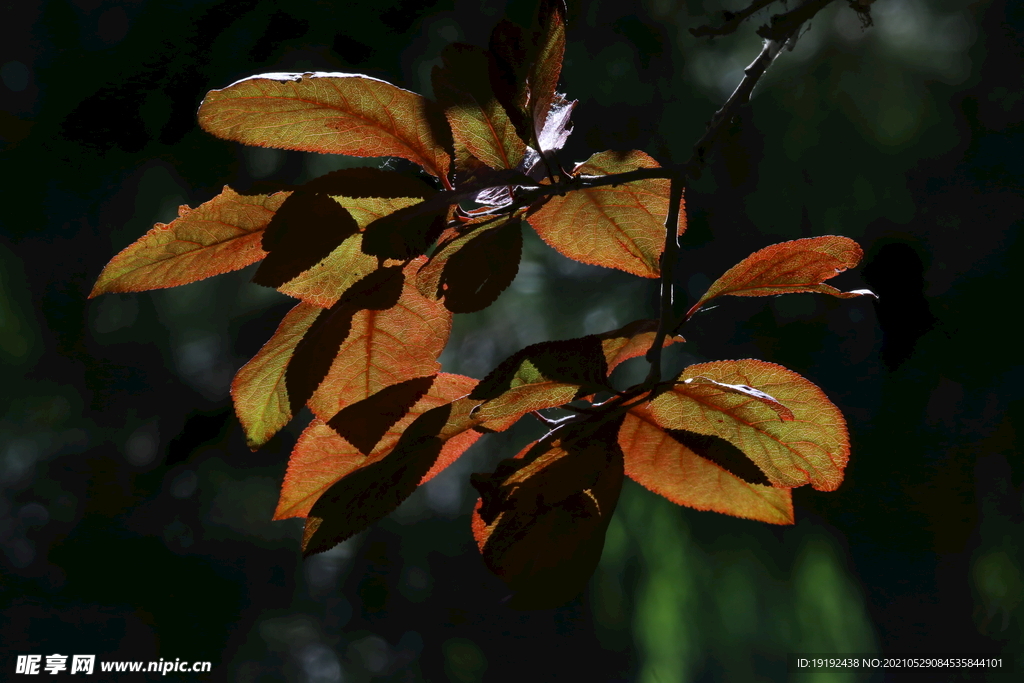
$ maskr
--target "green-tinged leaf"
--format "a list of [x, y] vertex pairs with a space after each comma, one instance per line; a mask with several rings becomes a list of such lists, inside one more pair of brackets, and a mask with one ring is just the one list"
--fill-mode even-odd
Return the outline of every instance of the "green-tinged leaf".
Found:
[[285, 371], [296, 345], [322, 310], [316, 306], [300, 302], [284, 318], [271, 338], [249, 362], [239, 369], [232, 382], [231, 391], [236, 414], [244, 430], [248, 446], [254, 450], [265, 443], [291, 420], [292, 412], [284, 380]]
[[434, 382], [436, 375], [414, 378], [388, 387], [360, 401], [347, 405], [326, 423], [348, 442], [355, 446], [364, 454], [369, 454], [389, 429], [411, 410], [412, 406], [427, 392]]
[[429, 173], [446, 181], [451, 159], [446, 149], [449, 134], [440, 114], [421, 96], [380, 80], [357, 74], [331, 73], [308, 73], [300, 74], [270, 73], [243, 79], [223, 89], [209, 91], [199, 110], [199, 123], [204, 130], [219, 137], [249, 145], [365, 157], [398, 156], [416, 163]]
[[690, 310], [687, 315], [691, 316], [709, 301], [722, 295], [743, 296], [767, 296], [803, 292], [818, 292], [841, 298], [850, 298], [864, 295], [875, 296], [869, 289], [844, 292], [822, 282], [858, 264], [864, 254], [859, 245], [851, 239], [840, 236], [823, 236], [795, 240], [769, 246], [754, 253], [729, 270], [717, 280]]
[[292, 194], [281, 206], [264, 232], [262, 242], [263, 249], [269, 253], [260, 265], [253, 277], [253, 282], [270, 287], [278, 287], [291, 280], [326, 258], [349, 237], [358, 234], [359, 228], [354, 218], [342, 205], [326, 194], [299, 191]]
[[474, 475], [472, 481], [481, 494], [481, 501], [474, 514], [474, 532], [487, 566], [515, 592], [509, 606], [521, 609], [553, 608], [570, 600], [584, 588], [600, 557], [608, 524], [616, 506], [623, 479], [623, 455], [616, 437], [623, 419], [621, 415], [613, 420], [605, 416], [595, 423], [583, 422], [559, 428], [512, 459], [501, 462], [493, 475]]
[[508, 115], [491, 88], [487, 55], [482, 49], [469, 45], [457, 43], [446, 47], [442, 53], [443, 66], [433, 68], [432, 79], [435, 95], [443, 107], [453, 134], [457, 160], [467, 156], [473, 157], [493, 169], [515, 169], [523, 159], [526, 151], [526, 144], [518, 135]]
[[282, 192], [270, 195], [243, 196], [225, 185], [221, 194], [193, 209], [181, 205], [178, 218], [168, 224], [158, 223], [141, 238], [123, 250], [108, 263], [101, 273], [89, 296], [113, 292], [133, 292], [177, 286], [240, 269], [258, 261], [267, 255], [260, 245], [262, 234], [290, 193]]
[[635, 406], [626, 416], [618, 437], [625, 459], [625, 473], [640, 484], [677, 504], [777, 524], [792, 524], [794, 520], [790, 489], [769, 487], [767, 478], [730, 442], [714, 437], [673, 430], [669, 432], [659, 427], [647, 407]]
[[[565, 256], [584, 263], [619, 269], [642, 277], [657, 278], [660, 272], [659, 261], [663, 248], [670, 182], [666, 179], [648, 179], [615, 186], [602, 186], [568, 193], [564, 196], [553, 196], [537, 210], [527, 214], [527, 220], [547, 243]], [[658, 164], [642, 151], [626, 152], [603, 152], [594, 155], [574, 170], [574, 176], [598, 176], [621, 173], [643, 168], [657, 168]], [[685, 230], [685, 212], [681, 210], [678, 223], [679, 235]]]
[[[537, 17], [537, 24], [533, 36], [533, 45], [528, 76], [530, 95], [530, 108], [538, 138], [547, 125], [553, 105], [557, 97], [556, 90], [560, 76], [565, 46], [565, 6], [563, 0], [542, 0]], [[542, 140], [542, 149], [546, 150], [554, 147], [544, 146]]]
[[[325, 259], [279, 287], [279, 291], [324, 308], [330, 308], [350, 286], [376, 269], [378, 264], [377, 259], [363, 252], [362, 247], [363, 233], [350, 236], [330, 253]], [[419, 202], [419, 198], [354, 198], [334, 195], [333, 199], [343, 206], [352, 216], [361, 230], [377, 219]]]
[[[845, 420], [840, 412], [816, 386], [796, 373], [777, 365], [757, 360], [748, 359], [706, 363], [690, 366], [679, 377], [680, 383], [650, 402], [650, 414], [662, 429], [679, 429], [723, 438], [737, 447], [753, 461], [776, 487], [790, 488], [810, 483], [817, 490], [834, 490], [841, 482], [850, 451]], [[742, 392], [733, 391], [711, 383], [684, 381], [700, 377], [731, 385], [744, 385], [768, 394], [792, 412], [793, 420], [781, 420], [778, 412], [763, 401]]]
[[425, 483], [454, 461], [480, 437], [481, 433], [472, 429], [473, 422], [468, 416], [468, 407], [465, 400], [460, 400], [477, 382], [471, 378], [441, 372], [428, 391], [403, 418], [390, 427], [368, 455], [363, 454], [320, 419], [314, 419], [301, 435], [291, 455], [274, 519], [306, 516], [318, 498], [334, 484], [355, 470], [378, 461], [390, 454], [408, 426], [428, 410], [451, 404], [450, 415], [440, 434], [445, 443], [438, 458], [419, 483]]
[[325, 421], [347, 406], [367, 398], [390, 386], [411, 379], [435, 374], [441, 369], [437, 359], [447, 342], [451, 327], [451, 315], [440, 303], [422, 296], [411, 282], [411, 275], [424, 259], [419, 259], [406, 268], [407, 277], [397, 303], [386, 311], [367, 310], [356, 313], [352, 318], [349, 333], [338, 348], [326, 376], [309, 402], [309, 406], [315, 415]]

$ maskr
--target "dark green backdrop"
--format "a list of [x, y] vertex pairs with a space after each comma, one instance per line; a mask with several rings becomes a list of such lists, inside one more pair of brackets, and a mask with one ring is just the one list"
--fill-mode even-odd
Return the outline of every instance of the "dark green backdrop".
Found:
[[[0, 563], [0, 670], [12, 681], [16, 654], [95, 654], [102, 660], [211, 659], [209, 680], [252, 681], [757, 681], [812, 680], [787, 674], [786, 653], [1002, 653], [1023, 670], [1022, 465], [1014, 438], [1023, 414], [1016, 271], [1021, 255], [1024, 8], [1020, 3], [878, 0], [874, 28], [864, 31], [842, 2], [827, 10], [770, 73], [708, 173], [690, 192], [680, 288], [692, 297], [733, 262], [774, 241], [835, 232], [859, 240], [868, 252], [864, 267], [835, 280], [844, 289], [871, 286], [881, 299], [842, 301], [813, 296], [729, 301], [693, 321], [674, 363], [752, 356], [785, 364], [820, 385], [848, 416], [853, 450], [846, 481], [836, 493], [796, 490], [797, 525], [784, 529], [676, 507], [628, 484], [589, 593], [562, 610], [520, 614], [505, 609], [503, 585], [486, 572], [469, 535], [467, 473], [487, 469], [537, 434], [532, 424], [483, 439], [467, 457], [380, 524], [328, 554], [300, 562], [297, 521], [268, 522], [296, 428], [254, 454], [246, 449], [226, 392], [232, 373], [265, 342], [289, 306], [286, 298], [247, 282], [247, 272], [150, 294], [85, 298], [105, 261], [156, 223], [212, 197], [226, 182], [242, 192], [303, 180], [354, 161], [244, 148], [206, 136], [194, 122], [204, 92], [257, 72], [317, 70], [367, 73], [422, 93], [441, 47], [451, 39], [482, 43], [503, 10], [502, 2], [195, 0], [54, 0], [6, 5], [0, 25], [4, 213], [0, 214]], [[760, 47], [751, 29], [711, 44], [686, 32], [721, 8], [717, 1], [571, 2], [563, 89], [579, 102], [566, 163], [605, 149], [643, 149], [662, 161], [681, 160]], [[609, 329], [652, 312], [653, 284], [567, 261], [533, 239], [516, 282], [491, 310], [458, 318], [445, 369], [478, 376], [527, 343]], [[928, 674], [922, 680], [1014, 680], [1012, 673]], [[905, 680], [910, 675], [848, 673], [813, 680]]]

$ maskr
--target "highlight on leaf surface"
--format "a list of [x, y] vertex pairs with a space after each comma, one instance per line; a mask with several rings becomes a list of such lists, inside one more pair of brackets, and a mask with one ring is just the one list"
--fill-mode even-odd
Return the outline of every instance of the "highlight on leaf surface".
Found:
[[114, 292], [134, 292], [178, 286], [243, 268], [265, 257], [266, 253], [261, 246], [262, 235], [280, 207], [290, 196], [291, 192], [281, 192], [270, 195], [244, 196], [225, 186], [221, 194], [193, 209], [181, 205], [178, 218], [168, 224], [158, 223], [141, 238], [121, 251], [104, 267], [88, 297]]
[[[747, 359], [733, 361], [719, 361], [694, 365], [685, 369], [676, 385], [650, 402], [650, 414], [658, 426], [666, 430], [679, 429], [722, 438], [731, 443], [749, 457], [776, 487], [790, 488], [810, 483], [817, 490], [829, 491], [838, 488], [850, 453], [846, 424], [842, 414], [817, 386], [793, 371], [765, 361]], [[777, 411], [760, 400], [745, 393], [732, 391], [712, 383], [684, 382], [701, 376], [722, 383], [752, 387], [771, 396], [793, 413], [793, 420], [783, 420]]]
[[626, 475], [650, 490], [680, 505], [777, 524], [792, 524], [794, 520], [790, 489], [770, 487], [768, 480], [746, 456], [729, 442], [719, 438], [676, 430], [666, 430], [659, 426], [647, 407], [635, 405], [627, 414], [617, 438], [624, 453]]
[[769, 246], [754, 253], [729, 270], [711, 285], [705, 294], [688, 310], [687, 317], [691, 316], [709, 301], [719, 296], [768, 296], [788, 293], [817, 292], [841, 298], [851, 298], [864, 295], [875, 296], [869, 289], [844, 292], [822, 282], [858, 264], [863, 256], [863, 251], [855, 241], [841, 236], [823, 236], [794, 240]]
[[508, 605], [518, 609], [544, 609], [564, 604], [584, 588], [600, 557], [608, 524], [614, 511], [622, 485], [623, 471], [623, 454], [616, 437], [623, 419], [620, 415], [611, 419], [607, 416], [562, 427], [526, 448], [515, 458], [503, 461], [492, 475], [473, 475], [472, 483], [481, 493], [481, 500], [474, 513], [474, 533], [487, 567], [504, 580], [514, 594]]
[[209, 92], [200, 107], [198, 115], [200, 126], [212, 135], [249, 145], [363, 157], [396, 156], [416, 163], [429, 173], [447, 183], [450, 159], [447, 149], [449, 132], [442, 116], [421, 96], [381, 80], [358, 74], [334, 73], [267, 73], [243, 79], [222, 89]]
[[[668, 212], [670, 181], [666, 179], [647, 179], [614, 186], [600, 186], [551, 197], [543, 206], [527, 215], [527, 220], [544, 241], [567, 257], [585, 263], [623, 270], [642, 277], [655, 278], [660, 274], [659, 259], [664, 246], [666, 216]], [[598, 176], [628, 172], [642, 168], [658, 168], [658, 163], [641, 151], [621, 152], [607, 152], [597, 153], [574, 169], [573, 176]], [[681, 209], [677, 226], [679, 235], [685, 231], [685, 212]]]

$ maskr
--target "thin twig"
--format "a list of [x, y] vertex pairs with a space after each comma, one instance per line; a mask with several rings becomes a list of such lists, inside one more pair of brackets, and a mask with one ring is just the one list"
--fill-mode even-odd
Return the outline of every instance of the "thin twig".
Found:
[[645, 357], [650, 364], [650, 370], [644, 385], [652, 385], [661, 380], [661, 370], [662, 348], [670, 327], [674, 322], [673, 300], [674, 278], [674, 267], [678, 257], [679, 246], [678, 237], [678, 224], [684, 184], [681, 176], [675, 176], [671, 180], [668, 212], [665, 223], [666, 228], [664, 249], [660, 259], [661, 271], [660, 282], [661, 286], [659, 323], [655, 338]]
[[720, 27], [714, 27], [709, 24], [690, 29], [690, 33], [696, 37], [702, 37], [707, 36], [712, 37], [726, 35], [734, 32], [742, 22], [760, 10], [777, 1], [778, 0], [754, 0], [749, 7], [734, 13], [727, 11], [724, 12], [726, 21]]

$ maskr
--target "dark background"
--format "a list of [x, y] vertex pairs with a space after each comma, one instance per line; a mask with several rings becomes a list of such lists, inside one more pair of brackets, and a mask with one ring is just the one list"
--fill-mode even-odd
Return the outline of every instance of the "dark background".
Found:
[[[866, 247], [865, 265], [834, 280], [843, 289], [871, 286], [881, 299], [841, 301], [813, 295], [730, 301], [694, 320], [673, 363], [751, 356], [784, 364], [819, 384], [848, 417], [853, 449], [845, 483], [835, 493], [795, 490], [797, 525], [781, 528], [676, 507], [632, 484], [626, 487], [589, 593], [562, 610], [510, 613], [502, 584], [486, 572], [469, 535], [467, 473], [487, 469], [537, 434], [530, 424], [482, 440], [467, 456], [378, 525], [329, 553], [301, 562], [298, 521], [268, 522], [299, 424], [254, 454], [246, 448], [226, 391], [233, 373], [268, 338], [289, 306], [288, 298], [247, 282], [250, 270], [171, 290], [85, 299], [104, 263], [148, 228], [214, 196], [226, 182], [239, 191], [308, 179], [339, 166], [380, 162], [241, 148], [200, 132], [194, 114], [205, 92], [261, 71], [360, 71], [424, 93], [441, 47], [451, 39], [481, 43], [504, 9], [502, 2], [146, 1], [57, 0], [5, 4], [0, 28], [4, 212], [0, 216], [0, 559], [0, 666], [10, 680], [16, 654], [96, 654], [100, 660], [212, 660], [211, 680], [250, 681], [787, 681], [786, 653], [1000, 653], [1024, 671], [1022, 465], [1015, 438], [1023, 413], [1015, 269], [1021, 257], [1024, 9], [1021, 3], [879, 0], [868, 31], [841, 2], [821, 13], [793, 52], [782, 55], [704, 178], [690, 190], [680, 286], [691, 297], [747, 253], [776, 241], [823, 234], [847, 234]], [[579, 101], [565, 163], [605, 149], [643, 149], [663, 161], [681, 161], [760, 47], [750, 25], [715, 43], [692, 38], [686, 29], [720, 16], [717, 1], [570, 2], [568, 45], [561, 87]], [[654, 285], [623, 274], [571, 263], [532, 238], [518, 280], [491, 310], [458, 317], [445, 368], [477, 377], [524, 344], [610, 329], [652, 312]], [[1014, 674], [927, 674], [921, 680], [1014, 680]], [[863, 673], [842, 673], [809, 680], [867, 681]], [[509, 11], [525, 18], [531, 3], [515, 1]]]

